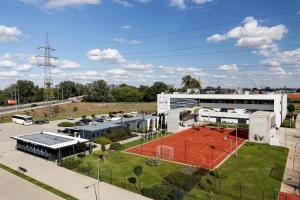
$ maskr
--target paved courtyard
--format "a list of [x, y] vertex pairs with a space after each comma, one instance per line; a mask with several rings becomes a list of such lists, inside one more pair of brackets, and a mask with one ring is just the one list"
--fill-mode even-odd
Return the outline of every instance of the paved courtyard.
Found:
[[[0, 124], [0, 162], [16, 170], [20, 165], [28, 170], [27, 175], [77, 198], [81, 200], [88, 200], [95, 199], [95, 193], [93, 188], [85, 189], [86, 186], [96, 183], [97, 180], [66, 169], [58, 166], [53, 162], [47, 161], [43, 159], [15, 150], [15, 146], [16, 142], [10, 138], [12, 136], [41, 131], [45, 131], [56, 132], [58, 128], [57, 124], [62, 121], [58, 121], [43, 125], [24, 126], [9, 123], [7, 124]], [[138, 194], [101, 182], [100, 187], [100, 199], [118, 200], [121, 199], [140, 200], [149, 199]], [[47, 199], [45, 198], [37, 198], [33, 195], [31, 199]], [[2, 189], [0, 186], [0, 192]]]

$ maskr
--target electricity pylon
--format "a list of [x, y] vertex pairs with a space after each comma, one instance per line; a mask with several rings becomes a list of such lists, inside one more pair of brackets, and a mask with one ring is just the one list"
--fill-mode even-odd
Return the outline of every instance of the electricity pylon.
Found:
[[48, 32], [46, 35], [45, 45], [38, 48], [39, 49], [43, 50], [44, 54], [42, 55], [38, 55], [35, 57], [39, 57], [44, 58], [44, 60], [42, 64], [39, 64], [39, 66], [43, 66], [44, 68], [44, 106], [49, 109], [47, 109], [49, 114], [51, 115], [52, 100], [54, 99], [53, 88], [53, 82], [52, 71], [53, 67], [55, 67], [56, 66], [52, 65], [51, 60], [54, 59], [56, 60], [57, 58], [52, 56], [51, 53], [56, 50], [50, 47], [52, 46], [49, 45]]

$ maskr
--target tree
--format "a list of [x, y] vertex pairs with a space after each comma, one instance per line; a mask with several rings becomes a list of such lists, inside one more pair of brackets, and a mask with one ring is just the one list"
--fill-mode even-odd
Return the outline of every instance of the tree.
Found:
[[[136, 178], [134, 177], [129, 177], [128, 180], [128, 182], [134, 185], [136, 184]], [[135, 187], [136, 187], [136, 186], [135, 185]]]
[[136, 165], [133, 170], [134, 174], [138, 177], [139, 187], [139, 191], [140, 189], [140, 177], [143, 171], [143, 167], [140, 165]]
[[85, 101], [90, 102], [108, 102], [113, 101], [113, 98], [110, 92], [110, 88], [104, 80], [98, 80], [96, 81], [95, 81], [90, 84], [88, 84], [88, 92], [86, 96], [84, 98]]
[[167, 92], [168, 91], [168, 87], [165, 83], [161, 82], [155, 82], [153, 85], [145, 90], [144, 99], [144, 101], [150, 102], [158, 100], [157, 99], [157, 94], [159, 94], [163, 92]]
[[187, 75], [183, 77], [182, 80], [183, 89], [185, 90], [188, 89], [192, 89], [199, 88], [199, 89], [201, 88], [201, 84], [200, 81], [197, 80], [189, 75]]
[[111, 90], [111, 93], [115, 101], [120, 102], [139, 102], [143, 100], [143, 92], [140, 92], [139, 89], [133, 86], [129, 86], [125, 84], [122, 84], [116, 87]]
[[295, 111], [295, 105], [293, 104], [289, 104], [287, 107], [288, 111], [291, 113]]

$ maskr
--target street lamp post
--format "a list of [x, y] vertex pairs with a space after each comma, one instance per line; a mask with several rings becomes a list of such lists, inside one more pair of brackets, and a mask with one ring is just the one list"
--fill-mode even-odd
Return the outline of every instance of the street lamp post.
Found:
[[[86, 188], [89, 188], [90, 186], [94, 186], [94, 189], [96, 184], [97, 184], [97, 194], [99, 195], [96, 195], [96, 200], [100, 200], [100, 160], [99, 158], [96, 160], [90, 161], [87, 163], [98, 162], [98, 166], [97, 177], [98, 181], [97, 179], [97, 183], [95, 183], [89, 186], [84, 187]], [[96, 192], [96, 189], [95, 190]]]
[[236, 135], [236, 139], [235, 137], [236, 141], [235, 142], [236, 146], [235, 144], [236, 147], [235, 154], [237, 158], [237, 149], [238, 151], [237, 147], [238, 149], [237, 144], [237, 135], [238, 123], [237, 123], [235, 135]]

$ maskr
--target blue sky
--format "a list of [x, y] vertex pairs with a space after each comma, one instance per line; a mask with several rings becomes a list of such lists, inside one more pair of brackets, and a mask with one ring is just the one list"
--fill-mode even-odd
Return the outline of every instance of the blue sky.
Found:
[[169, 84], [180, 86], [182, 76], [190, 74], [202, 81], [203, 86], [248, 87], [275, 86], [300, 87], [300, 2], [296, 0], [283, 1], [279, 0], [252, 0], [246, 1], [234, 0], [228, 1], [220, 0], [91, 0], [1, 0], [0, 5], [0, 89], [19, 79], [29, 79], [42, 86], [43, 81], [43, 69], [37, 65], [42, 61], [34, 56], [41, 53], [37, 48], [44, 43], [46, 32], [48, 32], [51, 46], [56, 49], [52, 54], [60, 59], [53, 62], [57, 66], [53, 71], [54, 83], [64, 80], [70, 80], [86, 83], [98, 79], [103, 79], [110, 83], [115, 84], [125, 83], [135, 85], [144, 85], [151, 84], [155, 81], [163, 81]]

